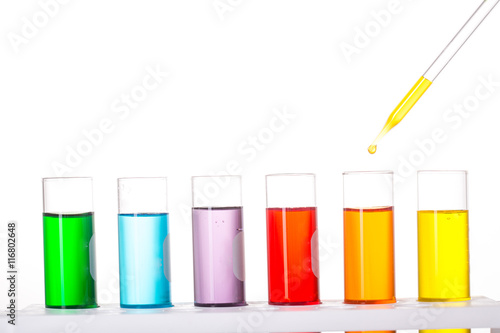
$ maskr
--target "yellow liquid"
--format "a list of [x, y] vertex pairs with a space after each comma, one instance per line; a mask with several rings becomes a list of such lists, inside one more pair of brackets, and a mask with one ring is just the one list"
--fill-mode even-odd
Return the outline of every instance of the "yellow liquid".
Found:
[[418, 211], [418, 256], [419, 278], [419, 301], [429, 302], [436, 301], [461, 301], [470, 299], [469, 274], [468, 215], [468, 210], [444, 210], [442, 211]]
[[[462, 301], [470, 299], [469, 274], [468, 214], [468, 210], [444, 210], [440, 211], [418, 211], [418, 255], [419, 277], [419, 301], [429, 302], [436, 301]], [[439, 330], [420, 330], [419, 333], [470, 333], [470, 329], [441, 329]]]
[[369, 147], [368, 150], [370, 154], [374, 154], [376, 151], [378, 142], [393, 128], [400, 122], [413, 107], [427, 90], [431, 86], [432, 82], [422, 76], [399, 104], [390, 115], [387, 121], [382, 130], [374, 141]]

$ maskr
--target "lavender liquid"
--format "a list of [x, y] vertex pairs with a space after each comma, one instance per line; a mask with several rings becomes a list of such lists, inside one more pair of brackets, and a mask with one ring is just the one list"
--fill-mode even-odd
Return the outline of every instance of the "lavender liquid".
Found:
[[244, 263], [244, 244], [242, 216], [242, 207], [225, 207], [221, 208], [192, 208], [193, 235], [194, 277], [194, 290], [195, 306], [239, 306], [246, 305], [244, 282], [245, 278]]

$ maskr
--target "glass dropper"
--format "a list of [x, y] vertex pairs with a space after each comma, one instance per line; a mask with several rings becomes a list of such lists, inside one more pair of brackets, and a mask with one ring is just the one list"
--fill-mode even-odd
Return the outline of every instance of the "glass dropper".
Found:
[[376, 152], [378, 142], [394, 127], [402, 120], [418, 101], [452, 59], [495, 7], [500, 0], [483, 0], [481, 4], [459, 31], [428, 69], [398, 105], [390, 115], [382, 130], [373, 142], [368, 149], [370, 155]]

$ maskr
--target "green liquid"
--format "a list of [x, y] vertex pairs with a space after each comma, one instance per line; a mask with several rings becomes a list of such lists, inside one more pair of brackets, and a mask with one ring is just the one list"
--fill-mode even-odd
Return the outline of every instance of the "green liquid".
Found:
[[45, 279], [45, 293], [46, 307], [51, 308], [75, 309], [80, 308], [97, 308], [95, 276], [95, 257], [93, 212], [88, 213], [63, 215], [43, 213], [44, 245]]

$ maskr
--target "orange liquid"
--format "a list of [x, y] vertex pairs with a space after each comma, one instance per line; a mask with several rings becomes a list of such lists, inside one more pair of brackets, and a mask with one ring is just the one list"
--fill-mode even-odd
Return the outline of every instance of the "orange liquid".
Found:
[[344, 264], [345, 286], [345, 303], [358, 304], [380, 304], [396, 302], [395, 295], [394, 248], [393, 207], [385, 207], [381, 208], [361, 209], [344, 208]]

